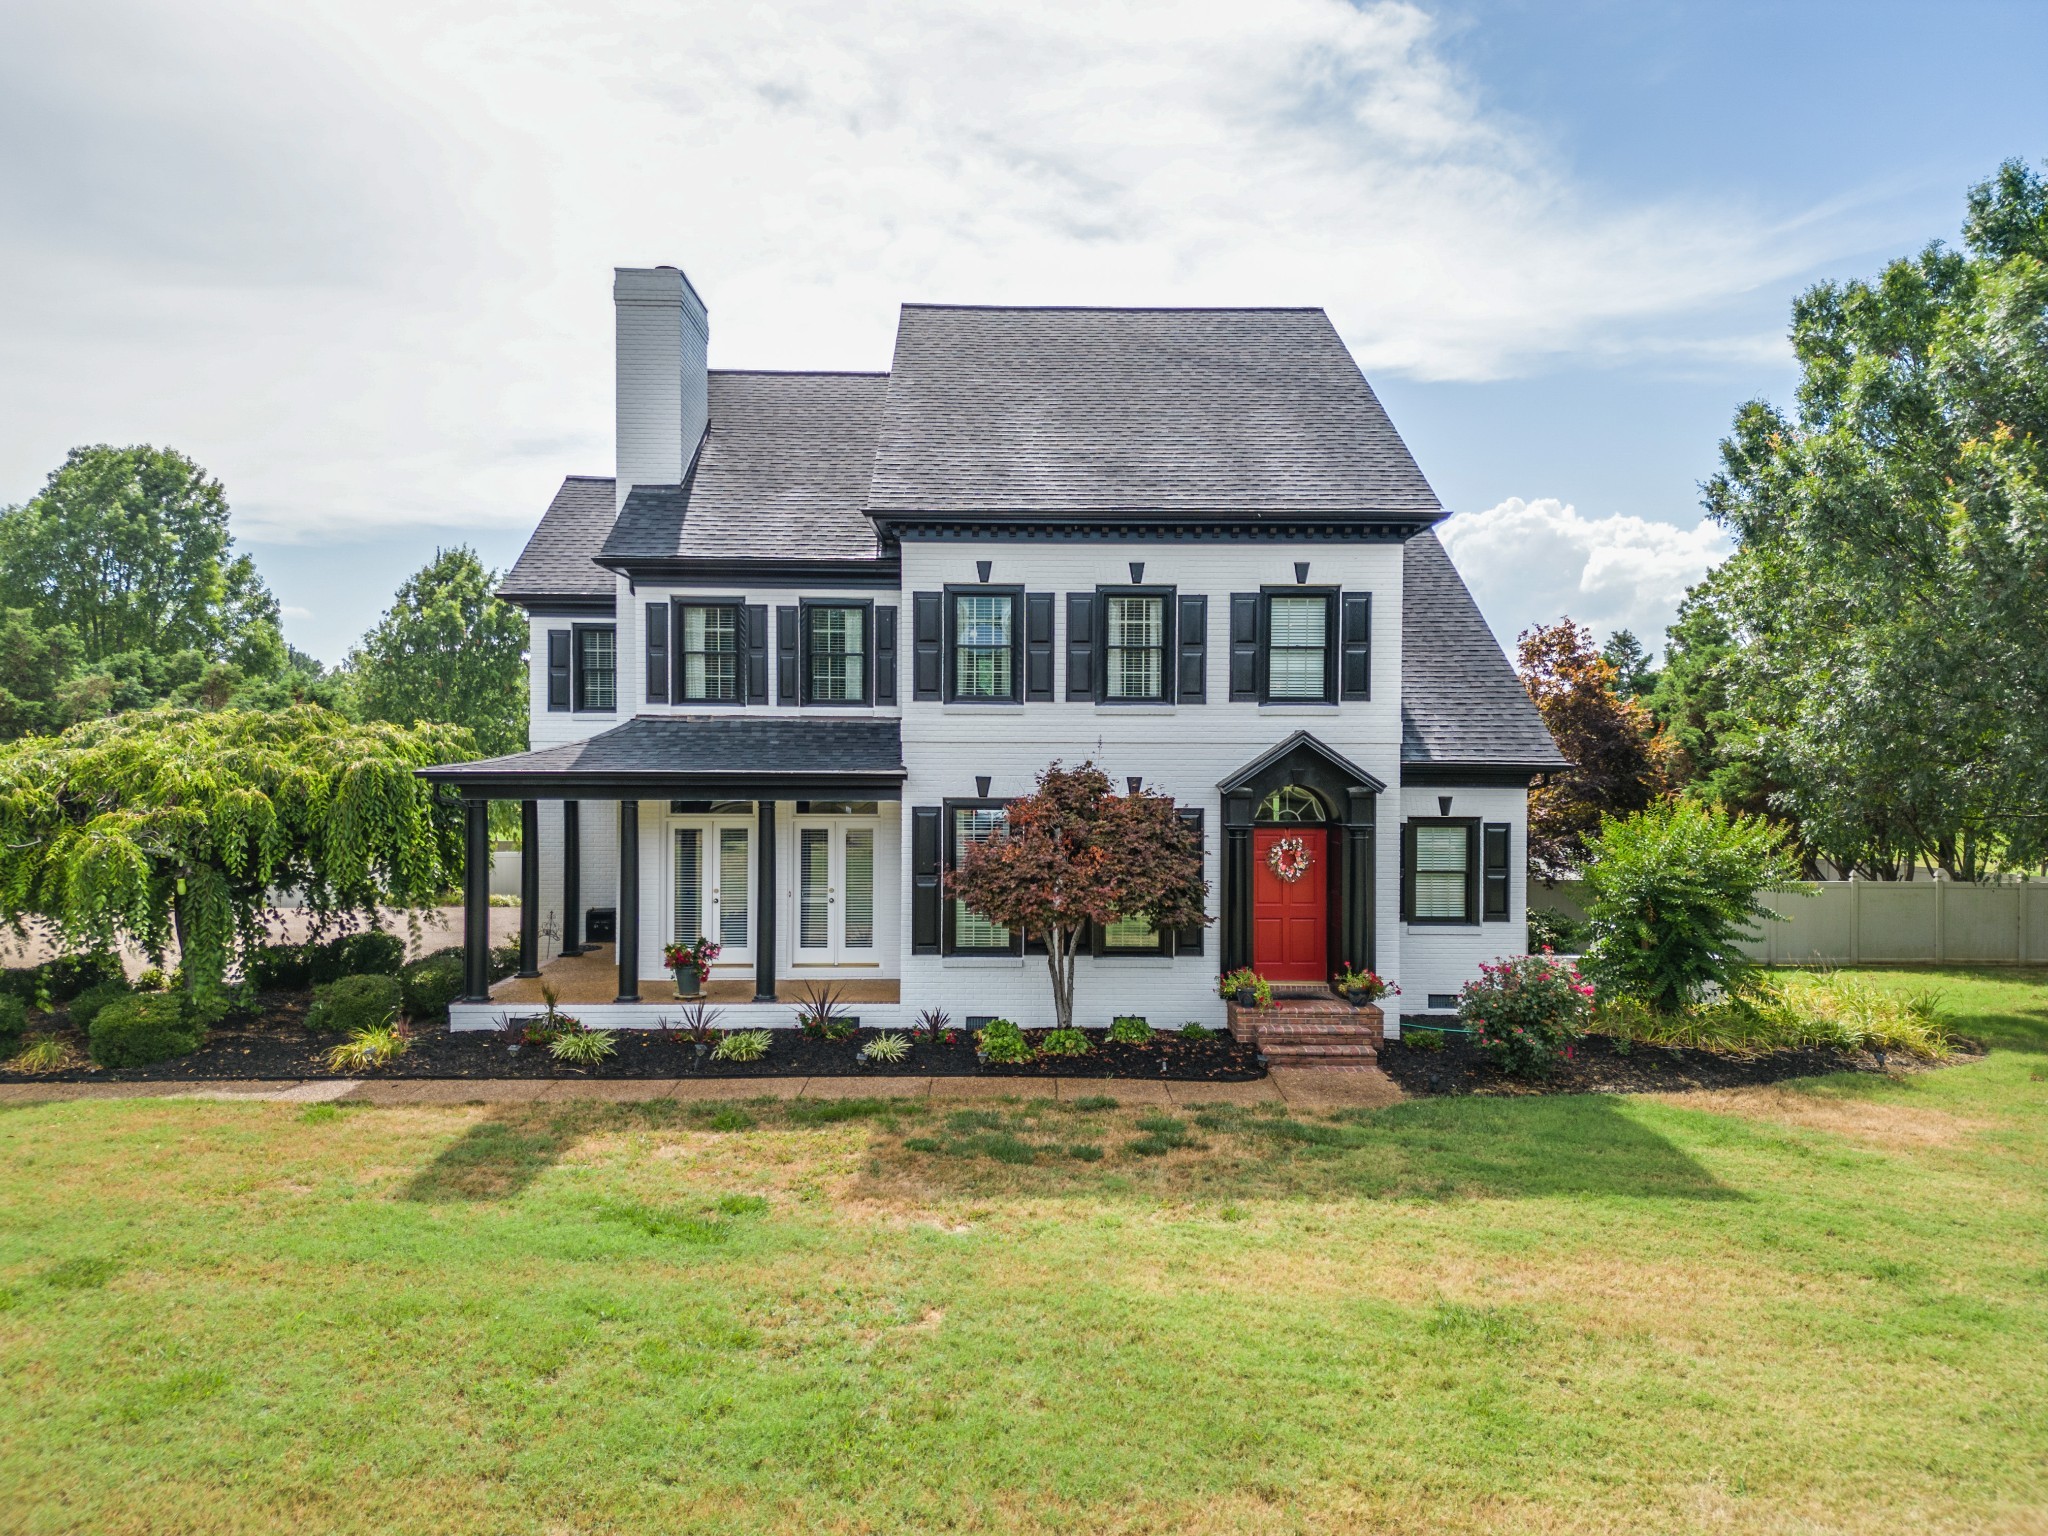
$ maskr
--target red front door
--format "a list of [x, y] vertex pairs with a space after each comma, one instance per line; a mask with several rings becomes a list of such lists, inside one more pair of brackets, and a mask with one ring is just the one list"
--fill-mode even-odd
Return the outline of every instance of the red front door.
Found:
[[1328, 932], [1326, 831], [1318, 827], [1254, 828], [1253, 967], [1269, 981], [1328, 982], [1327, 943]]

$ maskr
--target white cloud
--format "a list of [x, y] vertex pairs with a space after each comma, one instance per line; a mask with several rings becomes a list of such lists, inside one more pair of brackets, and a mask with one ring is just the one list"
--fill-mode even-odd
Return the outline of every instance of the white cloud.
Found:
[[1550, 497], [1530, 502], [1516, 496], [1482, 512], [1456, 514], [1439, 526], [1438, 533], [1499, 639], [1510, 649], [1522, 630], [1566, 616], [1591, 628], [1602, 642], [1613, 629], [1628, 628], [1652, 650], [1657, 650], [1685, 592], [1731, 552], [1731, 541], [1719, 527], [1705, 520], [1689, 529], [1628, 515], [1587, 518], [1571, 505]]
[[528, 525], [562, 471], [605, 471], [610, 460], [609, 266], [676, 261], [709, 299], [716, 364], [884, 367], [900, 300], [1325, 304], [1368, 370], [1459, 380], [1506, 376], [1560, 355], [1616, 355], [1641, 336], [1662, 356], [1711, 355], [1729, 346], [1712, 309], [1838, 248], [1817, 219], [1770, 222], [1743, 208], [1684, 200], [1611, 208], [1578, 189], [1548, 154], [1541, 129], [1496, 114], [1436, 50], [1436, 23], [1417, 5], [1326, 0], [1017, 4], [1007, 0], [795, 0], [772, 6], [637, 0], [313, 0], [283, 9], [248, 0], [101, 0], [0, 11], [0, 191], [19, 214], [0, 230], [0, 500], [26, 493], [73, 442], [174, 441], [226, 479], [244, 531], [279, 540], [421, 525]]

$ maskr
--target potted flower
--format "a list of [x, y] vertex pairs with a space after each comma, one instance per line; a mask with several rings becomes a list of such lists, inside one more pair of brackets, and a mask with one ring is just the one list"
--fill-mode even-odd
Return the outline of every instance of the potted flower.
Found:
[[1370, 969], [1356, 969], [1346, 960], [1333, 978], [1334, 987], [1356, 1008], [1376, 1002], [1385, 995], [1399, 993], [1399, 989]]
[[1252, 968], [1244, 967], [1228, 973], [1222, 977], [1219, 989], [1221, 995], [1246, 1008], [1261, 1008], [1270, 1006], [1272, 997], [1270, 984]]
[[719, 944], [700, 935], [695, 944], [671, 943], [663, 951], [664, 964], [674, 975], [677, 996], [682, 999], [703, 996], [703, 983], [709, 968], [722, 950]]

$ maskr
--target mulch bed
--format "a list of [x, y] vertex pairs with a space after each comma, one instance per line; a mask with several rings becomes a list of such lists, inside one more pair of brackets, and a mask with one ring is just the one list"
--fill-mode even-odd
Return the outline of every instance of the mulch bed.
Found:
[[1787, 1050], [1745, 1059], [1697, 1049], [1634, 1045], [1624, 1053], [1609, 1036], [1585, 1036], [1575, 1043], [1572, 1057], [1550, 1078], [1534, 1081], [1505, 1076], [1464, 1036], [1444, 1033], [1439, 1049], [1419, 1049], [1405, 1038], [1384, 1043], [1378, 1060], [1383, 1071], [1411, 1095], [1606, 1093], [1665, 1092], [1763, 1085], [1798, 1078], [1845, 1072], [1885, 1073], [1920, 1069], [1928, 1064], [1911, 1057], [1814, 1049]]
[[[224, 1021], [198, 1051], [144, 1068], [75, 1070], [31, 1076], [0, 1070], [0, 1082], [180, 1082], [249, 1079], [320, 1079], [364, 1075], [397, 1079], [548, 1079], [743, 1078], [797, 1076], [939, 1076], [1129, 1078], [1180, 1081], [1246, 1081], [1266, 1075], [1255, 1051], [1224, 1034], [1205, 1042], [1160, 1035], [1147, 1045], [1113, 1043], [1090, 1031], [1095, 1048], [1085, 1056], [1044, 1058], [1022, 1065], [981, 1064], [964, 1029], [953, 1044], [915, 1043], [907, 1060], [891, 1065], [862, 1066], [855, 1057], [860, 1045], [879, 1031], [866, 1030], [839, 1042], [813, 1039], [794, 1029], [774, 1029], [768, 1054], [756, 1062], [720, 1062], [701, 1057], [682, 1033], [628, 1028], [616, 1031], [617, 1055], [597, 1067], [577, 1068], [558, 1064], [542, 1046], [511, 1049], [512, 1038], [492, 1030], [451, 1032], [443, 1026], [421, 1027], [404, 1057], [373, 1074], [336, 1074], [323, 1059], [340, 1038], [305, 1029], [306, 994], [265, 994], [257, 1017]], [[69, 1033], [52, 1018], [32, 1023], [30, 1028], [63, 1036]], [[70, 1035], [82, 1056], [85, 1041]]]

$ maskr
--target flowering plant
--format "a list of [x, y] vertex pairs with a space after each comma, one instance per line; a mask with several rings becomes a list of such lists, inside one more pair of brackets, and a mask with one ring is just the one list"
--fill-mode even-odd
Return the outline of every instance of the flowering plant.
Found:
[[1271, 1005], [1272, 997], [1270, 984], [1254, 970], [1248, 967], [1243, 967], [1225, 974], [1221, 979], [1219, 991], [1224, 998], [1234, 1000], [1241, 990], [1249, 989], [1256, 994], [1255, 1006], [1263, 1008]]
[[1349, 961], [1344, 961], [1333, 977], [1333, 984], [1342, 993], [1365, 992], [1368, 1001], [1377, 1001], [1380, 997], [1390, 994], [1398, 995], [1400, 990], [1370, 969], [1356, 970]]
[[1481, 966], [1481, 979], [1466, 984], [1460, 995], [1459, 1015], [1472, 1040], [1501, 1070], [1514, 1076], [1545, 1076], [1571, 1055], [1572, 1044], [1583, 1032], [1592, 1014], [1594, 989], [1569, 962], [1546, 950]]
[[664, 966], [672, 971], [684, 968], [694, 968], [705, 972], [721, 952], [723, 946], [701, 935], [694, 945], [671, 943], [663, 949]]

